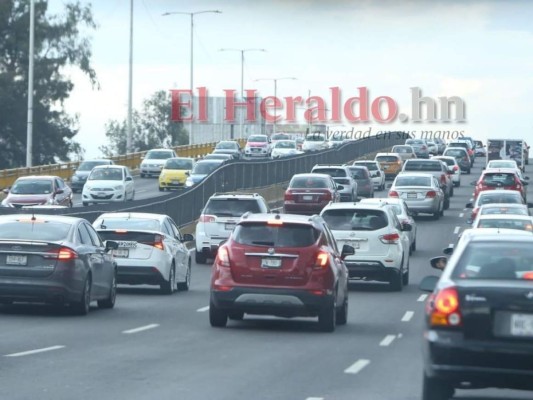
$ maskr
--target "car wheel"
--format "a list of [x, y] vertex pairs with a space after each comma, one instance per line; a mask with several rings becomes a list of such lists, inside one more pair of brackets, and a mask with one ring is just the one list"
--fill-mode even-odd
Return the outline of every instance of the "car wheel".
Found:
[[176, 285], [175, 264], [174, 266], [174, 262], [171, 266], [169, 274], [169, 280], [164, 282], [160, 286], [161, 291], [163, 294], [170, 295], [174, 293]]
[[343, 302], [343, 304], [341, 308], [337, 310], [336, 320], [336, 324], [339, 325], [345, 325], [347, 324], [348, 316], [348, 291], [346, 288], [345, 298]]
[[132, 196], [130, 200], [133, 201], [134, 201], [135, 197], [135, 190], [133, 190]]
[[244, 317], [244, 312], [240, 311], [230, 311], [228, 314], [228, 318], [231, 320], [242, 321]]
[[449, 197], [445, 197], [443, 208], [443, 210], [445, 210], [449, 209], [450, 205], [450, 199]]
[[410, 268], [409, 267], [409, 263], [410, 261], [408, 259], [406, 271], [403, 273], [402, 278], [402, 282], [403, 286], [408, 286], [409, 284], [409, 272]]
[[416, 250], [416, 240], [415, 240], [412, 245], [411, 248], [412, 246], [412, 251], [415, 252]]
[[[391, 291], [398, 291], [398, 292], [403, 290], [403, 267], [398, 271], [391, 271], [390, 277], [389, 280], [389, 287]], [[402, 263], [403, 265], [403, 260]]]
[[455, 391], [453, 387], [449, 384], [443, 381], [427, 377], [424, 373], [423, 383], [423, 387], [422, 400], [448, 400], [453, 397]]
[[202, 252], [197, 250], [195, 252], [195, 262], [198, 264], [206, 264], [207, 260], [207, 256]]
[[87, 202], [82, 202], [82, 205], [85, 207], [89, 205], [89, 203]]
[[160, 186], [159, 187], [159, 191], [161, 191], [161, 192], [165, 190], [166, 189]]
[[113, 276], [113, 279], [111, 285], [110, 291], [108, 296], [106, 299], [97, 301], [98, 307], [104, 309], [110, 309], [114, 308], [116, 300], [117, 285], [116, 272], [115, 272]]
[[71, 306], [76, 315], [87, 315], [89, 312], [91, 300], [91, 279], [90, 274], [86, 279], [84, 285], [83, 292], [82, 292], [80, 301], [71, 303]]
[[180, 291], [188, 291], [190, 286], [191, 274], [191, 262], [189, 258], [186, 275], [186, 277], [184, 282], [178, 282], [177, 285], [177, 289]]
[[471, 169], [469, 168], [466, 173], [469, 175], [470, 175], [471, 171]]
[[432, 217], [434, 221], [435, 220], [439, 220], [440, 218], [441, 212], [439, 209], [438, 211], [434, 212]]
[[319, 314], [318, 318], [318, 322], [319, 328], [322, 332], [332, 332], [335, 330], [336, 320], [336, 299], [334, 298], [331, 303], [323, 307]]
[[214, 305], [212, 301], [210, 301], [209, 310], [209, 315], [210, 325], [213, 327], [219, 327], [221, 328], [227, 326], [228, 314]]

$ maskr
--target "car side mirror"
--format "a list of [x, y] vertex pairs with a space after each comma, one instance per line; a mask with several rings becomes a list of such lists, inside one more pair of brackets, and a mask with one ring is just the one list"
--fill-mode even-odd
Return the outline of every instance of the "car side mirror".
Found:
[[6, 188], [1, 191], [5, 194], [9, 194], [9, 188]]
[[190, 176], [190, 172], [188, 171], [186, 171], [185, 174], [186, 176]]
[[443, 254], [448, 255], [449, 255], [453, 254], [454, 248], [455, 247], [448, 247], [443, 249]]
[[64, 192], [64, 190], [62, 189], [57, 189], [55, 192], [55, 194], [63, 194]]
[[401, 230], [405, 232], [409, 232], [412, 231], [412, 225], [407, 223], [403, 223], [402, 225], [402, 229]]
[[348, 256], [353, 255], [355, 254], [355, 250], [352, 246], [345, 244], [342, 249], [341, 255], [341, 259], [343, 259], [343, 260]]
[[530, 179], [530, 177], [529, 176], [525, 176], [524, 179], [525, 180], [529, 181]]
[[465, 208], [471, 209], [473, 208], [473, 204], [472, 202], [468, 202], [467, 204], [466, 202]]
[[125, 180], [128, 181], [133, 181], [133, 178], [130, 176], [128, 176], [128, 178], [127, 176]]
[[344, 190], [344, 186], [340, 185], [336, 185], [337, 190], [342, 191], [340, 190]]
[[188, 234], [183, 234], [182, 241], [183, 242], [190, 242], [195, 240], [193, 235], [186, 233]]
[[447, 260], [447, 257], [438, 256], [440, 257], [435, 257], [431, 259], [430, 260], [430, 264], [432, 268], [439, 270], [444, 270], [447, 264], [448, 258]]
[[440, 278], [436, 276], [427, 276], [422, 279], [422, 280], [419, 285], [419, 288], [421, 291], [430, 292], [430, 293], [434, 291]]
[[107, 252], [111, 252], [109, 251], [114, 250], [118, 249], [119, 246], [118, 242], [112, 240], [108, 240], [106, 241], [105, 242], [105, 251]]
[[533, 208], [533, 203], [527, 203], [527, 207], [529, 208]]

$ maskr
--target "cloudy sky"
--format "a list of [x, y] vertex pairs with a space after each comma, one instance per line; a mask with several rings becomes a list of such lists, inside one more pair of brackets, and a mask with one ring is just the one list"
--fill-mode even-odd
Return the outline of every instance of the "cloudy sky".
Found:
[[[356, 128], [387, 129], [449, 131], [461, 130], [480, 139], [491, 137], [515, 137], [533, 140], [533, 121], [531, 99], [533, 90], [533, 28], [529, 17], [533, 14], [533, 1], [448, 1], [280, 0], [194, 0], [134, 0], [134, 107], [156, 90], [185, 89], [189, 88], [189, 18], [182, 15], [162, 17], [163, 12], [219, 9], [223, 13], [199, 15], [195, 19], [195, 86], [206, 86], [212, 96], [221, 95], [223, 89], [240, 89], [240, 53], [219, 52], [219, 48], [265, 48], [267, 52], [247, 53], [245, 67], [245, 88], [257, 89], [262, 96], [273, 95], [273, 83], [255, 79], [294, 76], [298, 80], [278, 82], [278, 96], [307, 96], [308, 90], [327, 99], [330, 87], [340, 87], [344, 98], [356, 95], [358, 87], [368, 87], [371, 100], [379, 96], [390, 96], [397, 101], [401, 111], [411, 115], [410, 87], [421, 87], [423, 95], [436, 99], [442, 96], [460, 96], [466, 104], [466, 123], [421, 125], [412, 123], [383, 125], [373, 122]], [[68, 112], [79, 113], [81, 128], [78, 138], [90, 157], [99, 156], [98, 146], [105, 143], [104, 124], [110, 119], [124, 119], [127, 113], [129, 0], [92, 0], [93, 11], [100, 28], [92, 33], [93, 61], [101, 87], [100, 91], [92, 89], [87, 79], [75, 72], [70, 73], [76, 85], [67, 105]], [[66, 0], [49, 0], [51, 13], [59, 12]]]

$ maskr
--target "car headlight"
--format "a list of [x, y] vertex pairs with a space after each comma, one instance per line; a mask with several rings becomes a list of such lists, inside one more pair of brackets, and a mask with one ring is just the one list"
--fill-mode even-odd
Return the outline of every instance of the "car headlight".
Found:
[[116, 186], [115, 185], [114, 190], [120, 191], [124, 189], [124, 186], [120, 185]]
[[42, 204], [46, 204], [51, 205], [55, 203], [55, 200], [54, 199], [50, 197], [45, 203]]
[[75, 175], [72, 177], [72, 181], [78, 181], [79, 179], [79, 177]]
[[91, 186], [86, 184], [84, 187], [84, 191], [85, 190], [89, 191], [93, 189], [92, 188]]
[[190, 187], [194, 185], [194, 180], [193, 182], [192, 178], [188, 177], [185, 183], [186, 188], [187, 187]]
[[6, 207], [10, 205], [8, 204], [7, 199], [4, 199], [1, 203], [1, 205]]

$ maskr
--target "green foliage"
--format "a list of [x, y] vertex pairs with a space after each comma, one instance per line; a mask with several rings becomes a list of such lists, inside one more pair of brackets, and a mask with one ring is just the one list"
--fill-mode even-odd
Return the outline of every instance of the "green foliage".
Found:
[[[91, 48], [89, 40], [81, 31], [96, 29], [90, 6], [83, 6], [78, 2], [66, 4], [63, 15], [47, 15], [48, 0], [37, 0], [35, 6], [34, 108], [33, 119], [33, 165], [53, 163], [57, 160], [67, 160], [69, 153], [81, 150], [74, 139], [78, 131], [78, 117], [66, 115], [63, 106], [64, 102], [69, 96], [74, 87], [73, 83], [63, 73], [65, 67], [73, 66], [79, 68], [90, 80], [93, 86], [97, 85], [96, 74], [91, 65]], [[24, 166], [25, 162], [27, 119], [27, 101], [29, 46], [29, 0], [0, 0], [0, 169]]]

